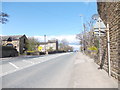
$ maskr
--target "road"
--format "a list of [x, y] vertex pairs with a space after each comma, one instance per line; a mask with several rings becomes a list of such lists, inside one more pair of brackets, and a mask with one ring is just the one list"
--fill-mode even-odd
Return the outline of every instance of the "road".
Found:
[[[26, 60], [26, 57], [21, 58], [17, 59], [18, 58], [11, 60], [5, 61], [4, 59], [3, 63], [3, 73], [4, 73], [2, 77], [2, 87], [5, 88], [51, 88], [56, 88], [60, 87], [62, 88], [69, 87], [69, 84], [72, 72], [74, 59], [73, 59], [76, 54], [70, 53], [64, 53], [66, 54], [61, 54], [51, 55], [40, 57], [32, 58], [34, 57], [28, 57]], [[6, 73], [7, 72], [9, 73]]]
[[0, 73], [0, 80], [2, 80], [2, 88], [117, 88], [118, 86], [118, 85], [117, 81], [112, 78], [108, 77], [108, 74], [103, 70], [98, 70], [98, 65], [93, 62], [95, 61], [91, 59], [85, 55], [79, 52], [76, 52], [72, 53], [65, 53], [49, 55], [41, 56], [23, 56], [14, 58], [4, 59], [3, 59], [1, 64], [0, 65], [1, 67], [2, 65], [2, 73]]

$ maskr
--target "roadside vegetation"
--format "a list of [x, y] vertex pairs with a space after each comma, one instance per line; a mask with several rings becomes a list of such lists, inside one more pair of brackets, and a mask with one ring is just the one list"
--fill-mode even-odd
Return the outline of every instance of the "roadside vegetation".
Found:
[[80, 46], [81, 45], [80, 51], [81, 51], [86, 54], [90, 56], [91, 57], [93, 57], [98, 56], [99, 50], [99, 37], [95, 35], [94, 29], [93, 25], [95, 21], [92, 19], [90, 21], [85, 23], [84, 25], [83, 23], [84, 29], [81, 33], [80, 33], [76, 35], [76, 39], [80, 40], [79, 41]]
[[40, 43], [36, 38], [32, 37], [28, 37], [27, 44], [26, 44], [28, 52], [29, 51], [36, 51], [38, 46], [39, 46]]
[[73, 47], [69, 46], [69, 42], [66, 40], [65, 39], [61, 40], [61, 42], [59, 44], [59, 50], [62, 51], [68, 52], [69, 51], [73, 51]]
[[30, 54], [34, 55], [35, 53], [35, 56], [38, 52], [37, 47], [38, 47], [40, 43], [36, 38], [32, 37], [28, 37], [28, 39], [26, 45], [27, 49], [26, 54], [27, 54], [31, 55]]

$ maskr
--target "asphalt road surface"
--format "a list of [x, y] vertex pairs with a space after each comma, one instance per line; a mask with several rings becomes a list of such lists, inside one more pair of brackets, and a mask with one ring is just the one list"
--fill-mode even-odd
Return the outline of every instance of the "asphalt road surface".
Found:
[[79, 52], [73, 52], [71, 53], [65, 53], [49, 55], [39, 56], [23, 56], [11, 58], [4, 58], [0, 64], [0, 67], [2, 67], [2, 72], [0, 72], [0, 80], [2, 80], [2, 88], [118, 88], [118, 82], [111, 77], [109, 77], [106, 71], [102, 70], [98, 70], [98, 65], [94, 63], [94, 60], [83, 54]]
[[73, 72], [74, 60], [73, 58], [75, 57], [76, 53], [64, 53], [62, 54], [58, 54], [43, 56], [36, 56], [22, 57], [14, 58], [7, 60], [3, 60], [2, 65], [2, 67], [3, 73], [1, 74], [2, 78], [2, 88], [60, 88], [65, 88], [69, 87], [72, 73]]

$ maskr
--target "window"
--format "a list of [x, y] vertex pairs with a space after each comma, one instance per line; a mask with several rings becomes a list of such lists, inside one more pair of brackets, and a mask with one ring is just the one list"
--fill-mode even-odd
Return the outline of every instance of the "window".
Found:
[[24, 43], [25, 45], [26, 41], [24, 38]]
[[9, 43], [5, 46], [13, 47], [13, 44]]

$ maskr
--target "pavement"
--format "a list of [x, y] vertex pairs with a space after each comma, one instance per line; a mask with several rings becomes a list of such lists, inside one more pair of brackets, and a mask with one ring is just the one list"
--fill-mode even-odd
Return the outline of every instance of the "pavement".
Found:
[[76, 57], [75, 60], [74, 65], [75, 63], [74, 68], [72, 81], [73, 85], [73, 88], [118, 88], [118, 81], [114, 79], [111, 77], [109, 77], [107, 72], [103, 70], [97, 68], [99, 67], [98, 65], [94, 63], [94, 60], [83, 54], [79, 52]]
[[76, 53], [67, 53], [57, 54], [42, 56], [29, 56], [12, 58], [3, 60], [0, 66], [2, 66], [2, 73], [0, 73], [0, 80], [2, 80], [2, 88], [118, 88], [118, 82], [114, 79], [113, 78], [108, 76], [107, 72], [106, 72], [103, 70], [98, 70], [98, 65], [93, 62], [95, 61], [91, 59], [85, 55], [79, 52], [74, 52]]

